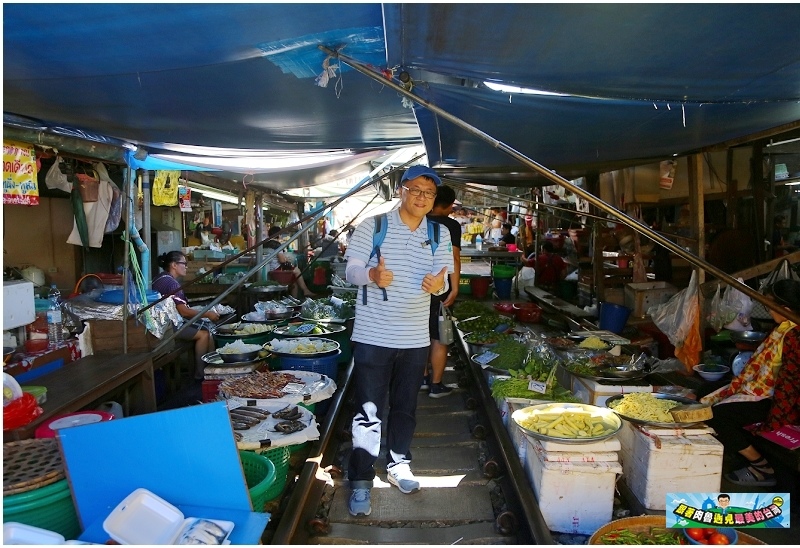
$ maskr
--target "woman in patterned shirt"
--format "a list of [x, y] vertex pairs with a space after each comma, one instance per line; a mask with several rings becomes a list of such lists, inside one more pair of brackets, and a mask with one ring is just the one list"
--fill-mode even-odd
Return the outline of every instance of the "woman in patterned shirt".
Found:
[[[772, 466], [752, 444], [750, 435], [743, 428], [758, 423], [751, 431], [755, 433], [775, 430], [785, 425], [800, 423], [800, 330], [796, 329], [797, 325], [783, 316], [778, 311], [770, 309], [770, 314], [777, 325], [754, 353], [743, 369], [729, 384], [702, 398], [700, 402], [713, 404], [713, 419], [706, 421], [716, 432], [718, 438], [727, 450], [736, 451], [748, 461], [748, 466], [725, 475], [725, 479], [737, 485], [750, 486], [773, 486], [777, 484]], [[781, 280], [770, 287], [770, 298], [790, 311], [800, 311], [800, 282], [792, 280]]]

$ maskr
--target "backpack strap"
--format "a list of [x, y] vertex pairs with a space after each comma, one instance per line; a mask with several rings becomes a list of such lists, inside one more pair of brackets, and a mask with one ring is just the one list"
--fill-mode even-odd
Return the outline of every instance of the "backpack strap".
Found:
[[[388, 229], [388, 222], [387, 215], [384, 213], [376, 216], [373, 237], [373, 248], [370, 255], [369, 260], [376, 256], [380, 261], [381, 255], [380, 246], [384, 240]], [[365, 284], [362, 288], [362, 304], [367, 305], [367, 287]], [[388, 301], [387, 293], [385, 288], [380, 288], [383, 294], [383, 300]]]
[[428, 219], [427, 221], [428, 237], [430, 241], [432, 255], [435, 255], [436, 250], [438, 247], [439, 243], [440, 223]]

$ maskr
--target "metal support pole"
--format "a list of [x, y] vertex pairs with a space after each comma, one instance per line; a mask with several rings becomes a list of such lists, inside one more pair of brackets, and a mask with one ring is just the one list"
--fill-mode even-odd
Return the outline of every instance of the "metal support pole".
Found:
[[[142, 186], [143, 196], [142, 219], [142, 238], [147, 249], [152, 250], [151, 223], [151, 190], [150, 171], [146, 170], [142, 170]], [[150, 264], [146, 265], [143, 264], [143, 274], [145, 283], [145, 287], [150, 287], [150, 281], [152, 278], [151, 272], [152, 268]], [[146, 272], [144, 268], [147, 267]]]
[[644, 234], [657, 243], [683, 258], [696, 267], [702, 269], [771, 309], [780, 311], [783, 316], [800, 324], [800, 314], [782, 307], [726, 273], [662, 236], [643, 223], [635, 219], [553, 172], [509, 146], [435, 105], [408, 91], [403, 87], [372, 68], [341, 53], [320, 44], [319, 49], [379, 83], [420, 104], [439, 116], [479, 138], [528, 167], [547, 179], [573, 193], [638, 232]]

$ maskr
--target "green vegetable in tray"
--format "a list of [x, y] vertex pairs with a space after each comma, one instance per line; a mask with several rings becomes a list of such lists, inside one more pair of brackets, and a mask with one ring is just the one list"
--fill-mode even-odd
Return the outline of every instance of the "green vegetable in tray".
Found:
[[501, 316], [493, 311], [482, 316], [458, 322], [458, 328], [462, 331], [466, 332], [485, 331], [490, 331], [501, 325], [513, 325], [513, 323], [506, 317]]
[[681, 544], [681, 534], [674, 530], [661, 527], [652, 527], [649, 532], [639, 531], [633, 531], [627, 528], [619, 529], [606, 533], [600, 537], [600, 543], [606, 545], [670, 545]]
[[476, 301], [466, 300], [468, 301], [461, 301], [456, 303], [452, 309], [453, 316], [457, 319], [465, 319], [485, 314], [490, 311], [486, 306]]
[[[465, 336], [464, 340], [469, 343], [476, 344], [490, 344], [499, 343], [511, 339], [510, 335], [499, 333], [490, 329], [489, 331], [472, 332]], [[493, 352], [498, 352], [493, 347]]]
[[581, 401], [572, 395], [570, 391], [558, 385], [552, 387], [544, 394], [528, 390], [529, 379], [511, 378], [513, 379], [498, 379], [493, 382], [491, 390], [493, 397], [497, 399], [508, 398], [539, 399], [558, 402], [571, 402], [578, 403]]
[[490, 366], [499, 369], [507, 370], [520, 367], [525, 360], [528, 354], [528, 349], [525, 344], [519, 342], [510, 337], [506, 336], [506, 340], [502, 340], [490, 350], [499, 356], [490, 362]]

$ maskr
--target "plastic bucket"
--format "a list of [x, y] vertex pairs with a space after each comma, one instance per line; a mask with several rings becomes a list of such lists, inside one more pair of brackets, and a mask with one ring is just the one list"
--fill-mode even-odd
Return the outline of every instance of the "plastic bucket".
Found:
[[516, 274], [516, 268], [512, 266], [498, 264], [492, 267], [492, 273], [495, 279], [502, 278], [500, 279], [509, 278], [513, 278]]
[[278, 370], [294, 370], [307, 371], [322, 374], [327, 376], [336, 381], [338, 373], [338, 361], [342, 351], [338, 350], [337, 352], [327, 356], [313, 358], [309, 357], [279, 356], [278, 365]]
[[472, 294], [475, 298], [482, 299], [487, 297], [489, 291], [491, 280], [491, 278], [487, 276], [481, 276], [470, 279], [470, 285], [472, 292]]
[[13, 521], [59, 533], [67, 539], [77, 539], [81, 531], [67, 480], [63, 479], [52, 484], [26, 492], [3, 497], [3, 522]]
[[499, 278], [495, 277], [494, 280], [495, 293], [499, 299], [508, 299], [511, 297], [511, 293], [513, 282], [513, 278]]
[[618, 305], [613, 303], [603, 302], [600, 306], [599, 328], [602, 330], [607, 330], [617, 334], [621, 334], [631, 313], [631, 309], [624, 306]]

